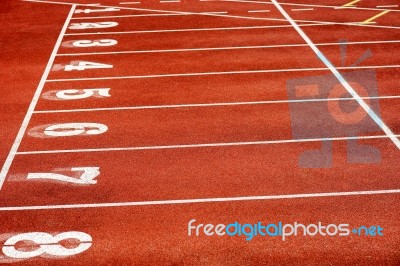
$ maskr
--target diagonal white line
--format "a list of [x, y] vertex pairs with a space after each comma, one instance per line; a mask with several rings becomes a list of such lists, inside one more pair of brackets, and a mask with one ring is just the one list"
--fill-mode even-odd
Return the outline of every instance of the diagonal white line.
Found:
[[0, 190], [4, 182], [6, 177], [15, 156], [19, 147], [33, 113], [38, 101], [54, 61], [56, 57], [57, 52], [61, 44], [64, 35], [66, 31], [75, 10], [76, 5], [72, 5], [69, 13], [66, 19], [55, 45], [44, 72], [42, 76], [36, 91], [27, 111], [27, 112], [20, 128], [15, 140], [0, 172]]
[[375, 112], [366, 103], [357, 93], [334, 66], [317, 47], [311, 40], [304, 32], [288, 14], [276, 0], [271, 0], [284, 17], [285, 17], [299, 34], [315, 53], [319, 58], [329, 69], [343, 86], [352, 96], [358, 103], [393, 142], [397, 147], [400, 151], [400, 142], [398, 138], [394, 134], [391, 130]]

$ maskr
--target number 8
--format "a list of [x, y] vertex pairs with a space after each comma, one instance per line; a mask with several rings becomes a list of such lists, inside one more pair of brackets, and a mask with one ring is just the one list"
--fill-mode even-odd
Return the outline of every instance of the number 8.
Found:
[[[92, 237], [88, 234], [81, 232], [73, 231], [69, 231], [71, 232], [66, 232], [53, 236], [50, 234], [42, 232], [35, 232], [19, 234], [11, 237], [4, 244], [2, 250], [5, 255], [12, 258], [21, 259], [27, 259], [39, 256], [46, 254], [56, 256], [69, 256], [78, 254], [83, 252], [89, 249], [92, 245]], [[19, 241], [31, 241], [39, 245], [38, 249], [31, 251], [21, 251], [16, 249], [15, 246]], [[66, 248], [59, 244], [59, 242], [67, 239], [77, 239], [81, 242], [77, 247], [73, 248]]]

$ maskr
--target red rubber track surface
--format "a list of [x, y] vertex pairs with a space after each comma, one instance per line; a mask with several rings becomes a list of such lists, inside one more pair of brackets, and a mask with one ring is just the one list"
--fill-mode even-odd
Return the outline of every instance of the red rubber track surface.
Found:
[[[293, 106], [301, 106], [301, 110], [317, 110], [322, 101], [292, 103], [287, 90], [291, 80], [332, 74], [328, 68], [272, 2], [251, 0], [237, 1], [210, 1], [184, 0], [168, 3], [152, 0], [140, 1], [136, 4], [113, 0], [18, 1], [3, 0], [0, 5], [0, 77], [1, 96], [0, 101], [0, 160], [4, 165], [0, 177], [0, 242], [0, 262], [20, 265], [400, 265], [400, 151], [380, 127], [363, 134], [356, 143], [375, 147], [380, 153], [379, 163], [350, 163], [348, 136], [332, 135], [332, 166], [305, 168], [298, 163], [302, 152], [321, 149], [325, 136], [305, 139], [295, 137]], [[332, 0], [316, 1], [306, 0], [282, 1], [281, 6], [335, 67], [344, 75], [360, 71], [374, 71], [378, 90], [380, 117], [395, 135], [400, 135], [399, 56], [400, 41], [399, 2], [392, 0], [364, 0], [353, 3], [351, 8], [342, 8], [352, 1]], [[196, 218], [195, 224], [263, 223], [350, 224], [350, 230], [364, 225], [385, 228], [382, 237], [351, 234], [347, 236], [289, 236], [283, 241], [280, 237], [256, 236], [249, 242], [242, 236], [188, 236], [188, 222]], [[96, 123], [108, 127], [102, 134], [49, 137], [45, 132], [46, 127], [68, 123]], [[70, 169], [78, 167], [97, 167], [96, 184], [79, 184], [53, 179], [28, 179], [30, 173], [55, 173], [79, 180], [83, 172]], [[91, 89], [109, 89], [110, 97], [93, 97], [71, 100], [57, 98], [55, 93], [69, 89]], [[66, 71], [66, 67], [83, 61], [107, 64], [109, 68]], [[50, 233], [52, 241], [27, 237], [13, 244], [9, 242], [13, 237], [34, 232]], [[118, 44], [107, 46], [77, 47], [74, 43], [84, 40], [96, 41], [113, 39]], [[73, 237], [57, 240], [54, 236], [71, 231], [83, 232], [92, 238], [85, 242]], [[73, 29], [74, 23], [96, 23], [118, 22], [114, 27]], [[86, 12], [80, 10], [101, 8], [87, 5], [96, 3], [121, 10], [104, 12]], [[87, 243], [89, 248], [75, 254], [61, 255], [62, 251], [76, 250]], [[345, 61], [343, 48], [338, 42], [347, 42]], [[307, 117], [303, 125], [312, 124], [313, 117]], [[7, 252], [9, 246], [15, 250], [14, 255]], [[26, 255], [36, 250], [43, 251], [35, 255]], [[359, 62], [367, 50], [371, 54]], [[17, 258], [15, 254], [25, 254], [26, 258]], [[355, 91], [365, 98], [358, 86]]]

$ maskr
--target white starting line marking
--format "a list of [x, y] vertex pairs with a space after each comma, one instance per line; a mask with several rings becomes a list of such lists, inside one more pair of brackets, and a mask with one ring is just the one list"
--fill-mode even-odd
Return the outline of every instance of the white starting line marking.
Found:
[[[161, 13], [170, 13], [179, 14], [211, 16], [218, 17], [236, 18], [241, 19], [255, 20], [276, 21], [286, 21], [282, 19], [267, 18], [240, 16], [231, 15], [223, 14], [208, 13], [202, 12], [204, 13], [189, 12], [175, 11], [167, 10], [151, 9], [137, 8], [133, 8], [117, 7], [121, 9], [141, 11], [149, 11]], [[318, 21], [300, 20], [296, 20], [296, 22], [304, 22], [321, 24], [334, 25], [347, 25], [365, 27], [389, 28], [399, 29], [400, 27], [393, 26], [373, 25], [367, 24], [363, 24], [356, 22], [336, 22]], [[99, 5], [98, 7], [117, 8], [114, 6]], [[35, 0], [38, 2], [47, 2], [45, 1]], [[81, 35], [85, 35], [87, 33], [82, 33]], [[26, 1], [34, 1], [32, 0], [23, 0]], [[79, 33], [75, 35], [80, 35]]]
[[[315, 102], [342, 101], [354, 101], [354, 98], [323, 98], [319, 99], [314, 99], [292, 100], [275, 100], [265, 101], [243, 102], [228, 102], [214, 103], [192, 104], [161, 105], [145, 106], [137, 106], [115, 107], [100, 108], [78, 109], [52, 110], [42, 110], [34, 111], [35, 114], [58, 113], [86, 112], [108, 111], [129, 110], [157, 109], [180, 108], [189, 108], [208, 107], [227, 106], [250, 105], [280, 104], [281, 103], [292, 103]], [[366, 97], [361, 98], [370, 100], [377, 99], [400, 99], [400, 95], [398, 96], [388, 96]]]
[[391, 7], [395, 8], [399, 7], [399, 5], [384, 5], [380, 6], [375, 6], [378, 8], [393, 8]]
[[[144, 30], [131, 31], [115, 32], [104, 32], [82, 33], [76, 33], [64, 34], [67, 36], [94, 35], [103, 35], [126, 34], [132, 34], [155, 33], [160, 33], [179, 32], [183, 32], [210, 31], [219, 31], [236, 30], [257, 29], [280, 28], [292, 27], [288, 24], [286, 25], [263, 26], [249, 26], [227, 27], [222, 27], [202, 28], [198, 28], [178, 29]], [[306, 24], [301, 26], [320, 26], [325, 24], [316, 23], [314, 24]]]
[[230, 197], [220, 198], [205, 198], [191, 199], [169, 200], [148, 201], [130, 202], [95, 203], [81, 204], [50, 205], [32, 206], [0, 207], [0, 211], [17, 211], [40, 210], [67, 209], [92, 208], [121, 207], [146, 206], [159, 205], [193, 204], [200, 203], [209, 203], [247, 201], [254, 201], [277, 200], [291, 199], [314, 198], [350, 196], [380, 195], [385, 194], [396, 194], [400, 193], [400, 189], [393, 189], [391, 190], [383, 190], [361, 191], [331, 192], [300, 194], [271, 195], [261, 196]]
[[[61, 54], [57, 54], [57, 56], [68, 56], [91, 55], [105, 55], [120, 54], [153, 53], [181, 52], [200, 51], [216, 51], [220, 50], [253, 49], [278, 48], [283, 47], [308, 47], [308, 44], [284, 44], [280, 45], [275, 45], [253, 46], [237, 46], [227, 47], [191, 48], [176, 49], [154, 50], [141, 50], [125, 51], [103, 52], [95, 52], [79, 53]], [[350, 42], [346, 42], [347, 45], [376, 44], [393, 43], [400, 43], [400, 40], [389, 40], [387, 41], [372, 41]], [[316, 46], [335, 46], [340, 45], [340, 43], [320, 43]]]
[[124, 5], [135, 4], [139, 4], [142, 2], [120, 2], [119, 4]]
[[290, 9], [293, 11], [310, 11], [315, 9], [312, 8], [300, 8], [296, 9]]
[[225, 11], [213, 11], [209, 12], [201, 12], [198, 14], [226, 14], [229, 12]]
[[75, 17], [71, 19], [76, 20], [80, 20], [93, 19], [97, 19], [114, 18], [122, 18], [141, 17], [155, 17], [174, 16], [184, 16], [180, 14], [174, 14], [170, 13], [164, 14], [157, 13], [155, 14], [144, 14], [128, 15], [124, 15], [106, 16], [101, 16], [83, 17]]
[[324, 138], [302, 139], [269, 140], [263, 141], [239, 142], [213, 143], [187, 144], [156, 146], [127, 147], [96, 148], [86, 149], [57, 150], [28, 151], [23, 151], [16, 153], [19, 155], [48, 154], [71, 153], [78, 153], [101, 152], [130, 151], [156, 150], [179, 149], [202, 148], [225, 147], [239, 146], [262, 145], [280, 144], [297, 143], [317, 142], [328, 141], [360, 140], [369, 139], [386, 139], [389, 137], [386, 135], [376, 135], [374, 136], [366, 136], [346, 137]]
[[[279, 4], [287, 6], [313, 7], [316, 7], [334, 9], [343, 9], [343, 8], [359, 10], [365, 10], [380, 11], [385, 9], [374, 8], [360, 7], [352, 7], [334, 6], [326, 5], [310, 4], [298, 3], [300, 4], [292, 3], [282, 2]], [[240, 0], [201, 0], [199, 1], [206, 2], [216, 2], [214, 1], [223, 2], [230, 2], [247, 3], [251, 3], [268, 5], [273, 4], [272, 2], [260, 1]], [[393, 10], [396, 11], [400, 11], [400, 10]]]
[[76, 8], [76, 5], [72, 5], [69, 13], [61, 30], [48, 62], [32, 100], [30, 104], [19, 131], [2, 168], [0, 172], [0, 190], [3, 185], [8, 172], [22, 140], [27, 128], [42, 91], [44, 87], [46, 81], [52, 68], [58, 50], [62, 42], [62, 40], [70, 22]]
[[[135, 79], [156, 78], [171, 77], [194, 76], [219, 75], [249, 74], [260, 73], [272, 73], [289, 72], [314, 71], [329, 71], [329, 68], [300, 68], [296, 69], [280, 69], [258, 70], [231, 71], [221, 72], [205, 72], [183, 73], [159, 74], [148, 75], [128, 76], [101, 77], [89, 78], [81, 78], [59, 79], [48, 79], [46, 82], [85, 81], [92, 80], [106, 80], [129, 79]], [[400, 65], [386, 65], [384, 66], [365, 66], [343, 67], [338, 67], [335, 69], [366, 69], [389, 68], [399, 68]]]
[[398, 138], [394, 134], [392, 131], [376, 113], [369, 106], [357, 93], [345, 79], [342, 75], [309, 38], [296, 23], [288, 14], [276, 0], [271, 0], [272, 2], [281, 13], [290, 23], [299, 34], [315, 53], [319, 58], [329, 69], [333, 73], [337, 79], [342, 85], [353, 97], [358, 103], [365, 111], [386, 134], [400, 151], [400, 142]]

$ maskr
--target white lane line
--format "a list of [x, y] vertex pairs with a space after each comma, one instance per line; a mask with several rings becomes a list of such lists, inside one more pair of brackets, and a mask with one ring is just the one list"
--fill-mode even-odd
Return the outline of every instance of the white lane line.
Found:
[[31, 151], [23, 151], [16, 153], [19, 155], [46, 154], [73, 153], [105, 152], [126, 151], [158, 150], [175, 149], [207, 148], [220, 147], [245, 146], [278, 144], [301, 143], [315, 142], [328, 141], [361, 140], [370, 139], [386, 139], [389, 137], [386, 135], [376, 135], [374, 136], [366, 136], [346, 137], [324, 138], [302, 139], [293, 139], [271, 140], [262, 141], [240, 142], [212, 143], [188, 144], [167, 145], [161, 146], [120, 147], [100, 148], [73, 149], [67, 150], [53, 150]]
[[161, 0], [160, 3], [180, 3], [180, 0]]
[[[184, 14], [197, 15], [216, 17], [221, 17], [232, 18], [252, 20], [275, 21], [287, 21], [283, 19], [265, 18], [249, 16], [239, 16], [223, 14], [204, 13], [188, 12], [165, 10], [153, 9], [135, 8], [129, 7], [131, 8], [117, 7], [123, 9], [141, 11], [164, 13]], [[357, 22], [343, 22], [345, 23], [339, 22], [316, 21], [302, 20], [297, 20], [297, 22], [306, 22], [306, 23], [310, 22], [323, 24], [334, 25], [348, 25], [362, 27], [368, 27], [387, 28], [391, 28], [400, 29], [400, 27], [392, 26], [375, 25], [365, 24], [361, 24]], [[102, 5], [98, 7], [115, 7], [111, 6]], [[78, 34], [76, 35], [86, 35], [84, 34]]]
[[197, 14], [226, 14], [229, 12], [225, 11], [213, 11], [209, 12], [200, 12]]
[[106, 16], [101, 16], [83, 17], [75, 17], [71, 19], [76, 20], [80, 20], [93, 19], [97, 19], [114, 18], [122, 18], [141, 17], [155, 17], [174, 16], [185, 16], [181, 14], [175, 14], [169, 13], [163, 14], [157, 13], [155, 14], [142, 14], [128, 15], [124, 15]]
[[[272, 25], [270, 26], [252, 26], [228, 27], [220, 28], [216, 27], [206, 28], [200, 28], [178, 29], [170, 29], [148, 30], [136, 30], [132, 31], [112, 32], [105, 32], [71, 33], [67, 33], [66, 36], [99, 35], [127, 34], [150, 33], [178, 32], [203, 31], [227, 30], [261, 28], [259, 29], [268, 28], [282, 28], [291, 27], [291, 25]], [[322, 21], [300, 20], [296, 20], [296, 22], [301, 22], [306, 24], [299, 24], [300, 27], [319, 26], [332, 26], [336, 25], [343, 26], [347, 26], [368, 27], [373, 28], [396, 29], [400, 29], [400, 26], [390, 26], [378, 25], [362, 24], [358, 22], [330, 22]], [[271, 19], [259, 18], [264, 20], [285, 21], [281, 19]], [[227, 16], [229, 15], [218, 14], [214, 14], [220, 16]]]
[[[117, 76], [107, 77], [85, 78], [80, 78], [58, 79], [49, 79], [45, 82], [60, 82], [97, 80], [107, 80], [130, 79], [136, 79], [155, 78], [172, 77], [195, 76], [218, 75], [225, 75], [244, 74], [267, 73], [293, 72], [310, 71], [326, 71], [331, 70], [328, 68], [299, 68], [295, 69], [280, 69], [258, 70], [233, 71], [219, 72], [206, 72], [182, 73], [160, 74], [147, 75], [129, 76]], [[389, 68], [399, 68], [400, 65], [386, 65], [384, 66], [355, 66], [341, 67], [337, 67], [337, 69], [366, 69]]]
[[310, 11], [315, 9], [312, 8], [299, 8], [295, 9], [290, 9], [293, 11]]
[[[23, 0], [21, 1], [28, 2], [41, 3], [54, 4], [69, 5], [71, 6], [75, 4], [74, 3], [68, 2], [61, 2], [49, 1], [45, 0], [47, 1], [41, 0]], [[77, 5], [79, 5], [78, 3]]]
[[393, 8], [391, 7], [395, 8], [399, 7], [399, 5], [384, 5], [380, 6], [375, 6], [378, 8]]
[[[242, 46], [220, 47], [198, 48], [169, 49], [153, 50], [140, 50], [124, 51], [102, 52], [97, 52], [75, 53], [57, 54], [57, 56], [70, 56], [91, 55], [102, 55], [125, 54], [130, 54], [153, 53], [157, 53], [180, 52], [203, 51], [233, 50], [248, 49], [261, 49], [270, 48], [293, 47], [308, 47], [308, 44], [283, 44], [281, 45], [273, 45], [251, 46]], [[400, 43], [400, 40], [390, 40], [386, 41], [370, 41], [350, 42], [346, 42], [347, 45], [377, 44]], [[335, 46], [340, 45], [340, 43], [318, 43], [317, 46]]]
[[248, 13], [259, 13], [270, 12], [270, 10], [249, 10]]
[[72, 5], [69, 13], [62, 28], [49, 59], [47, 65], [43, 74], [33, 97], [23, 121], [13, 144], [10, 151], [0, 172], [0, 189], [2, 188], [8, 172], [22, 140], [27, 128], [33, 113], [45, 84], [46, 80], [48, 77], [55, 59], [58, 50], [61, 44], [63, 37], [65, 33], [75, 10], [76, 5]]
[[315, 53], [319, 58], [329, 69], [335, 76], [342, 85], [354, 98], [358, 103], [375, 122], [386, 134], [389, 137], [400, 151], [400, 143], [399, 139], [395, 136], [393, 132], [375, 112], [358, 94], [345, 79], [341, 74], [335, 67], [325, 56], [309, 38], [296, 23], [288, 14], [276, 0], [271, 0], [275, 6], [281, 13], [290, 23], [299, 34]]
[[[70, 36], [93, 35], [103, 35], [126, 34], [132, 34], [155, 33], [160, 33], [179, 32], [183, 32], [210, 31], [219, 31], [238, 30], [257, 29], [280, 28], [292, 27], [292, 26], [288, 24], [286, 25], [264, 26], [249, 26], [227, 27], [223, 27], [201, 28], [197, 28], [179, 29], [175, 29], [153, 30], [140, 30], [134, 31], [112, 32], [104, 32], [82, 33], [73, 33], [65, 34], [66, 36]], [[319, 24], [308, 24], [314, 26], [318, 26], [322, 24], [317, 23]]]
[[120, 2], [119, 4], [124, 5], [135, 4], [139, 4], [142, 2]]
[[[264, 101], [242, 102], [228, 102], [208, 103], [186, 104], [164, 105], [158, 105], [136, 106], [114, 107], [99, 108], [77, 109], [51, 110], [39, 110], [33, 112], [36, 114], [59, 113], [89, 112], [107, 111], [130, 110], [159, 109], [187, 108], [212, 107], [229, 106], [252, 105], [278, 104], [285, 103], [293, 103], [316, 102], [343, 101], [354, 101], [354, 98], [321, 98], [319, 99], [313, 99], [291, 100], [274, 100]], [[362, 97], [362, 99], [370, 100], [379, 99], [400, 99], [400, 95], [398, 96], [384, 96]]]
[[[280, 3], [281, 5], [290, 6], [311, 7], [316, 7], [333, 9], [337, 9], [346, 8], [346, 7], [339, 6], [323, 5], [314, 4], [310, 4], [298, 3], [300, 4], [292, 3], [282, 2]], [[242, 0], [201, 0], [204, 2], [216, 2], [214, 1], [223, 2], [231, 2], [246, 3], [267, 4], [274, 4], [271, 2], [258, 1]], [[347, 9], [362, 10], [369, 10], [376, 11], [385, 10], [383, 9], [375, 8], [359, 7], [347, 7]], [[400, 10], [393, 10], [396, 11], [400, 11]]]
[[254, 201], [279, 200], [296, 199], [333, 197], [356, 196], [376, 195], [395, 194], [400, 194], [400, 189], [393, 189], [391, 190], [382, 190], [360, 191], [350, 191], [328, 192], [317, 193], [297, 194], [270, 195], [260, 196], [229, 197], [219, 198], [204, 198], [190, 199], [168, 200], [148, 201], [126, 202], [95, 203], [79, 204], [51, 205], [29, 206], [0, 207], [0, 211], [18, 211], [41, 210], [71, 209], [90, 208], [124, 207], [144, 206], [165, 205], [188, 204], [211, 203], [233, 202]]

